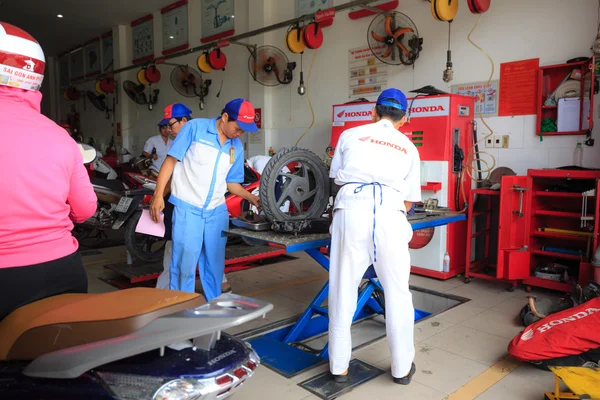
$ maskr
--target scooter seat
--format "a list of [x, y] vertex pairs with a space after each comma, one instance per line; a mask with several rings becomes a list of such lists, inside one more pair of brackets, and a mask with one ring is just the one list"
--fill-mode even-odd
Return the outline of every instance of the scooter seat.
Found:
[[107, 179], [91, 177], [90, 181], [93, 185], [100, 186], [104, 187], [113, 191], [120, 192], [125, 190], [126, 188], [124, 184], [120, 180], [112, 179]]
[[19, 308], [0, 321], [0, 360], [32, 360], [46, 353], [130, 334], [137, 331], [159, 317], [200, 306], [206, 303], [200, 294], [149, 288], [135, 288], [101, 294], [64, 294], [37, 301]]

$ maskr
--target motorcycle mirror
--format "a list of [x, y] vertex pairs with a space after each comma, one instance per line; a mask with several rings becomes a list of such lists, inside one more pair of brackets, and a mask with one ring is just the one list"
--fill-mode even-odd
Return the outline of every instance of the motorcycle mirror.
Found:
[[120, 150], [121, 155], [127, 155], [132, 154], [125, 148], [121, 148], [121, 152]]
[[95, 148], [87, 144], [82, 143], [78, 143], [78, 145], [82, 155], [84, 165], [87, 164], [91, 163], [95, 160], [97, 156], [97, 152]]

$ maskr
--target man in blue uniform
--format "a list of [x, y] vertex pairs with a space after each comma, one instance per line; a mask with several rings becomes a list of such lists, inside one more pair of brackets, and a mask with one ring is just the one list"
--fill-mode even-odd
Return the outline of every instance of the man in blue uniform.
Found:
[[[250, 102], [243, 99], [237, 99], [227, 103], [220, 117], [209, 119], [194, 119], [186, 123], [179, 132], [160, 170], [150, 212], [153, 219], [158, 223], [160, 214], [165, 206], [163, 198], [166, 186], [171, 178], [171, 195], [168, 201], [174, 205], [172, 228], [173, 247], [170, 274], [170, 289], [194, 292], [195, 269], [198, 264], [205, 297], [208, 301], [220, 295], [224, 270], [226, 238], [220, 233], [228, 228], [229, 218], [224, 196], [227, 190], [259, 207], [259, 198], [245, 190], [241, 185], [244, 179], [244, 147], [239, 137], [245, 132], [254, 132], [258, 130], [254, 121], [255, 112]], [[168, 125], [179, 123], [175, 118]]]

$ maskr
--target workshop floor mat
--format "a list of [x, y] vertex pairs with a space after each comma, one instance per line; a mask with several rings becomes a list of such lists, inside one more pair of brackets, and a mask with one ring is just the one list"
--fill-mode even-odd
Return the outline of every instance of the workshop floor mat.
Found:
[[298, 385], [318, 397], [325, 400], [331, 400], [349, 392], [360, 386], [385, 373], [385, 371], [357, 359], [351, 359], [349, 367], [349, 380], [345, 383], [338, 383], [333, 380], [329, 371], [324, 372], [306, 380]]

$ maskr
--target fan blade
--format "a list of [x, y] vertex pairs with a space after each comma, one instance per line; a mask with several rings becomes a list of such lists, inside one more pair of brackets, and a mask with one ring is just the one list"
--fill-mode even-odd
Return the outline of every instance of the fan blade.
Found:
[[388, 46], [387, 50], [382, 54], [382, 57], [386, 57], [390, 56], [391, 52], [392, 52], [393, 48], [392, 46]]
[[386, 33], [388, 36], [392, 36], [393, 34], [391, 27], [392, 16], [387, 16], [385, 20], [385, 29]]
[[374, 40], [380, 42], [385, 42], [385, 37], [380, 36], [378, 35], [373, 31], [371, 31], [371, 35]]
[[396, 30], [393, 35], [394, 39], [398, 39], [400, 36], [404, 34], [413, 32], [414, 31], [410, 28], [400, 28]]
[[395, 43], [397, 44], [397, 46], [401, 49], [405, 56], [409, 56], [409, 52], [407, 48], [402, 44], [403, 43], [399, 41]]
[[260, 55], [260, 63], [263, 67], [271, 58], [270, 55], [268, 58], [266, 52], [261, 52]]

